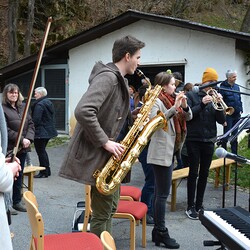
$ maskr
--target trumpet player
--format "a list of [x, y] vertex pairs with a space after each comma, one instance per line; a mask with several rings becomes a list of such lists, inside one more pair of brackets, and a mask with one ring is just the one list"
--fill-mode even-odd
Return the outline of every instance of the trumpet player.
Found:
[[[203, 207], [203, 202], [209, 171], [209, 169], [214, 151], [214, 143], [213, 139], [217, 137], [217, 130], [216, 123], [224, 124], [225, 120], [225, 112], [215, 109], [212, 104], [213, 97], [207, 94], [208, 89], [206, 88], [201, 90], [197, 93], [190, 91], [186, 94], [188, 99], [188, 104], [192, 111], [193, 115], [193, 119], [187, 122], [187, 131], [186, 144], [189, 161], [189, 172], [187, 184], [187, 208], [185, 213], [190, 219], [197, 220], [198, 218], [198, 213]], [[204, 72], [202, 78], [202, 84], [206, 84], [218, 80], [218, 75], [215, 69], [211, 68], [207, 68]], [[222, 96], [218, 95], [218, 99]]]

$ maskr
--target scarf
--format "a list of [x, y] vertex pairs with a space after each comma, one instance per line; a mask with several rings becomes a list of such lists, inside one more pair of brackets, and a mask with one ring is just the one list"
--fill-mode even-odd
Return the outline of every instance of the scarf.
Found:
[[[179, 150], [180, 150], [183, 143], [185, 139], [186, 133], [186, 122], [183, 110], [180, 106], [177, 110], [178, 112], [177, 114], [173, 116], [173, 118], [175, 129], [176, 135], [174, 153], [175, 153]], [[167, 94], [162, 91], [159, 96], [159, 98], [163, 103], [166, 108], [169, 109], [174, 105], [175, 101], [175, 97], [171, 96], [172, 95]]]

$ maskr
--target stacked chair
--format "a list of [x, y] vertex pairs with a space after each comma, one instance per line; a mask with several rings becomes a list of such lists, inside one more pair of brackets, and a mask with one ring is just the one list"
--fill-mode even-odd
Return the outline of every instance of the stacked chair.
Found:
[[[123, 192], [122, 192], [124, 196], [121, 196], [121, 199], [119, 201], [116, 213], [114, 214], [113, 218], [124, 219], [128, 219], [130, 222], [130, 250], [135, 250], [136, 232], [136, 222], [141, 220], [142, 224], [142, 245], [145, 249], [146, 245], [146, 223], [147, 205], [139, 201], [138, 202], [139, 198], [137, 195], [137, 200], [136, 202], [133, 198], [134, 194], [129, 192], [129, 191], [139, 189], [135, 187], [130, 187], [132, 188], [124, 188]], [[85, 216], [84, 220], [83, 231], [86, 231], [89, 219], [89, 217], [91, 214], [91, 195], [90, 197], [91, 186], [89, 185], [85, 185], [85, 206], [86, 204], [85, 212]]]

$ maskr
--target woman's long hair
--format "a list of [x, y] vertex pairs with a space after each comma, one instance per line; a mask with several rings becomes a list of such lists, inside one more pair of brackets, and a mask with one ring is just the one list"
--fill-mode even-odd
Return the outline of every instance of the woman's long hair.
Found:
[[16, 104], [16, 106], [22, 106], [23, 96], [21, 95], [19, 87], [16, 84], [10, 83], [6, 85], [3, 90], [2, 99], [2, 103], [5, 104], [9, 103], [9, 101], [7, 97], [7, 93], [10, 92], [12, 92], [17, 91], [18, 93], [18, 98]]

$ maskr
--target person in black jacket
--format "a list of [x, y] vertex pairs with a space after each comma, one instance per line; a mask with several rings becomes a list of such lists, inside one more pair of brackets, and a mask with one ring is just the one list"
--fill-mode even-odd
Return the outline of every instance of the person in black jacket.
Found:
[[[228, 132], [239, 120], [243, 111], [243, 107], [240, 94], [235, 92], [231, 92], [230, 90], [237, 91], [239, 92], [240, 90], [239, 86], [235, 83], [237, 78], [237, 72], [232, 70], [228, 70], [226, 73], [226, 77], [227, 79], [223, 82], [222, 82], [220, 86], [223, 89], [220, 89], [220, 93], [223, 97], [224, 102], [225, 102], [228, 107], [233, 107], [235, 112], [231, 115], [226, 116], [226, 123], [224, 127], [224, 133]], [[230, 142], [231, 146], [231, 152], [235, 154], [237, 154], [237, 149], [238, 145], [237, 138], [236, 139]], [[227, 143], [225, 140], [222, 144], [222, 147], [226, 149], [227, 151]], [[236, 128], [233, 132], [232, 130], [232, 135], [233, 135], [237, 134], [238, 130]]]
[[34, 144], [39, 160], [40, 166], [45, 167], [45, 170], [39, 172], [39, 174], [35, 175], [34, 178], [46, 178], [51, 175], [50, 164], [48, 155], [46, 151], [46, 147], [50, 139], [58, 135], [57, 131], [55, 127], [55, 112], [54, 107], [51, 101], [47, 97], [47, 90], [43, 87], [39, 87], [35, 89], [35, 93], [34, 95], [36, 100], [33, 104], [31, 108], [32, 112], [32, 118], [35, 125], [35, 135]]
[[[217, 127], [215, 123], [224, 124], [225, 120], [225, 112], [215, 110], [212, 104], [212, 97], [205, 92], [209, 89], [208, 88], [201, 90], [197, 93], [190, 91], [186, 94], [188, 99], [188, 104], [192, 111], [193, 115], [193, 119], [187, 122], [187, 129], [186, 146], [190, 164], [187, 185], [187, 206], [186, 215], [191, 219], [198, 219], [198, 211], [203, 208], [203, 200], [206, 187], [208, 174], [214, 151], [214, 144], [217, 134]], [[203, 84], [218, 80], [218, 73], [212, 68], [207, 68], [203, 74], [202, 83]]]
[[178, 92], [183, 91], [184, 85], [185, 85], [183, 81], [183, 77], [181, 73], [179, 72], [173, 72], [173, 77], [174, 75], [176, 88], [175, 92], [180, 93]]
[[[4, 112], [5, 117], [8, 131], [8, 139], [7, 156], [12, 155], [16, 142], [23, 115], [25, 104], [21, 102], [23, 99], [18, 86], [12, 83], [8, 83], [4, 88], [2, 98], [2, 105]], [[16, 180], [14, 181], [13, 188], [12, 198], [13, 202], [13, 208], [18, 211], [22, 212], [26, 212], [26, 209], [22, 201], [22, 192], [21, 194], [22, 187], [22, 183], [23, 169], [24, 169], [27, 152], [30, 152], [31, 150], [30, 146], [34, 139], [34, 132], [35, 134], [34, 124], [29, 114], [27, 114], [22, 133], [18, 150], [16, 157], [20, 160], [21, 170]]]

